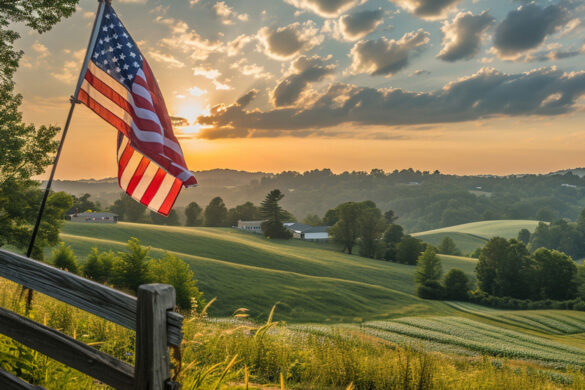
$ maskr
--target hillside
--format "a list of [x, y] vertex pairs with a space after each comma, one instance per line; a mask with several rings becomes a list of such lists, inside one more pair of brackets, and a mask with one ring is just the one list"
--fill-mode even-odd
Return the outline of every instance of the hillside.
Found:
[[[398, 316], [444, 314], [454, 313], [454, 309], [441, 302], [423, 300], [415, 296], [415, 286], [413, 280], [414, 267], [347, 255], [334, 250], [327, 244], [316, 244], [295, 240], [285, 241], [267, 240], [262, 237], [225, 228], [191, 228], [121, 223], [110, 225], [67, 223], [62, 230], [61, 238], [73, 247], [81, 262], [93, 246], [103, 250], [123, 250], [129, 237], [137, 237], [143, 244], [152, 246], [152, 256], [159, 256], [165, 251], [176, 253], [191, 266], [207, 299], [218, 297], [217, 302], [213, 304], [211, 314], [217, 316], [231, 315], [238, 307], [249, 308], [253, 317], [264, 316], [274, 303], [279, 302], [277, 317], [296, 322], [343, 322], [392, 318]], [[443, 256], [443, 267], [445, 272], [454, 267], [460, 268], [472, 275], [476, 261], [467, 258]]]
[[454, 240], [458, 248], [465, 254], [471, 253], [474, 249], [482, 247], [491, 237], [498, 236], [508, 239], [517, 237], [518, 233], [521, 229], [525, 228], [533, 232], [540, 221], [526, 220], [494, 220], [469, 223], [415, 233], [412, 235], [418, 238], [433, 245], [439, 245], [444, 238], [448, 236]]

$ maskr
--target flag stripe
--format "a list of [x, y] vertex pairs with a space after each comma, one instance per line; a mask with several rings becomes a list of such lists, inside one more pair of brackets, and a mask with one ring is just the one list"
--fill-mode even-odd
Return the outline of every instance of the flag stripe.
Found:
[[134, 193], [135, 188], [136, 188], [141, 180], [146, 169], [150, 163], [150, 160], [143, 156], [131, 179], [126, 190], [127, 193], [132, 196]]
[[153, 180], [152, 180], [141, 199], [142, 203], [147, 205], [151, 203], [152, 200], [157, 193], [167, 173], [163, 170], [159, 168], [154, 176]]
[[175, 178], [167, 174], [162, 181], [159, 188], [157, 192], [150, 202], [150, 205], [153, 209], [158, 211], [166, 198], [173, 185]]
[[120, 187], [126, 190], [130, 181], [135, 173], [137, 168], [143, 157], [140, 153], [134, 151], [124, 170], [119, 176], [119, 183]]
[[130, 146], [128, 142], [127, 141], [124, 151], [121, 156], [119, 162], [119, 176], [123, 173], [128, 163], [128, 162], [134, 153], [134, 151]]
[[144, 195], [148, 187], [149, 187], [153, 180], [157, 171], [160, 169], [156, 164], [150, 163], [147, 167], [140, 181], [134, 190], [132, 194], [134, 198], [139, 200], [141, 202]]
[[182, 183], [179, 179], [175, 179], [175, 181], [165, 200], [161, 206], [159, 210], [160, 214], [168, 215], [181, 189]]

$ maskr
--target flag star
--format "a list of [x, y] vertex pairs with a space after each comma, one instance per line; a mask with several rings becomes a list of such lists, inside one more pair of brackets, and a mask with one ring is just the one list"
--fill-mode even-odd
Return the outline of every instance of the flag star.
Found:
[[110, 24], [109, 26], [111, 30], [112, 29], [114, 28], [114, 24]]
[[140, 65], [135, 61], [133, 64], [134, 67], [139, 68]]
[[120, 53], [120, 58], [123, 60], [127, 57], [122, 53], [121, 55]]
[[124, 64], [123, 67], [124, 70], [128, 70], [129, 66], [128, 64]]
[[130, 52], [130, 56], [134, 58], [136, 55], [134, 52]]
[[117, 34], [113, 34], [113, 38], [116, 39], [118, 38], [118, 35]]
[[122, 83], [126, 82], [125, 81], [124, 77], [122, 77], [118, 80]]
[[132, 76], [134, 75], [130, 74], [127, 76], [128, 80], [130, 80], [134, 77]]
[[114, 50], [111, 46], [108, 48], [108, 52], [113, 52]]
[[129, 48], [132, 48], [134, 46], [129, 42], [125, 45]]
[[110, 18], [110, 14], [106, 14], [105, 17], [105, 18], [109, 19]]
[[128, 35], [125, 31], [122, 35], [126, 38], [128, 38]]
[[116, 47], [118, 48], [116, 49], [122, 49], [122, 46], [119, 42]]
[[105, 54], [105, 50], [101, 50], [101, 54], [104, 55]]
[[104, 60], [103, 63], [104, 65], [107, 64], [107, 60]]
[[110, 39], [111, 38], [107, 37], [103, 39], [105, 40], [104, 41], [107, 43], [109, 43]]
[[118, 67], [116, 67], [116, 72], [119, 73], [121, 72], [121, 69]]
[[93, 56], [93, 57], [97, 59], [99, 57], [99, 53], [97, 52], [95, 52]]
[[[120, 21], [118, 24], [119, 27], [122, 27], [122, 25]], [[124, 34], [125, 36], [127, 35], [125, 34]]]
[[107, 31], [107, 27], [103, 27], [103, 29], [102, 29], [104, 32]]
[[113, 62], [117, 62], [118, 60], [118, 58], [114, 56], [112, 59]]
[[101, 45], [103, 44], [103, 40], [101, 38], [99, 41], [100, 46]]
[[109, 74], [112, 72], [110, 71], [112, 70], [108, 69], [105, 71]]

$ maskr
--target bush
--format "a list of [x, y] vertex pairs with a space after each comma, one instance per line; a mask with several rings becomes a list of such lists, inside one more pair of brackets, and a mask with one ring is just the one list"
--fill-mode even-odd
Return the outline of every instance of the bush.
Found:
[[115, 254], [111, 251], [107, 252], [98, 252], [97, 248], [92, 248], [92, 249], [83, 268], [83, 273], [84, 277], [91, 279], [99, 283], [110, 281], [112, 272], [112, 268], [116, 258]]
[[[176, 294], [176, 303], [179, 308], [185, 310], [191, 310], [193, 306], [192, 304], [193, 300], [200, 303], [202, 299], [202, 294], [196, 286], [196, 282], [192, 271], [186, 263], [178, 257], [174, 255], [166, 253], [162, 259], [154, 259], [149, 262], [149, 269], [155, 281], [159, 283], [171, 284], [175, 288]], [[200, 308], [202, 305], [198, 305]]]
[[424, 299], [442, 299], [444, 294], [443, 292], [443, 288], [439, 282], [435, 281], [428, 281], [428, 282], [421, 284], [417, 288], [417, 296]]
[[139, 285], [150, 283], [152, 279], [148, 269], [148, 263], [150, 259], [148, 255], [150, 248], [141, 246], [140, 241], [136, 238], [132, 237], [128, 242], [128, 252], [119, 252], [113, 265], [112, 270], [112, 282], [115, 286], [129, 289], [136, 294]]
[[444, 279], [445, 293], [445, 298], [455, 300], [463, 301], [468, 299], [469, 284], [469, 280], [466, 274], [462, 270], [458, 269], [451, 269], [446, 275]]
[[52, 251], [51, 259], [51, 263], [56, 267], [70, 272], [76, 274], [78, 273], [78, 267], [75, 255], [72, 250], [70, 246], [65, 244], [64, 242], [61, 242], [57, 248]]

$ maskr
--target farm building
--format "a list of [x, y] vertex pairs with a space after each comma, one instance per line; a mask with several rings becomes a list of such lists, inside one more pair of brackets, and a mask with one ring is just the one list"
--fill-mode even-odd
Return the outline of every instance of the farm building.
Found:
[[103, 212], [85, 212], [81, 213], [70, 214], [67, 219], [73, 222], [92, 223], [117, 223], [118, 219], [118, 215], [113, 213]]
[[260, 233], [262, 232], [261, 227], [261, 225], [263, 221], [245, 221], [239, 220], [238, 223], [237, 228], [241, 230], [248, 231], [256, 233]]
[[293, 238], [296, 238], [306, 240], [328, 240], [329, 236], [328, 232], [329, 226], [319, 226], [315, 227], [307, 225], [300, 223], [286, 223], [283, 225], [293, 233]]

